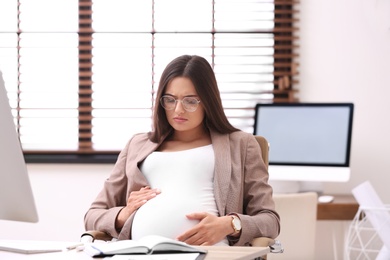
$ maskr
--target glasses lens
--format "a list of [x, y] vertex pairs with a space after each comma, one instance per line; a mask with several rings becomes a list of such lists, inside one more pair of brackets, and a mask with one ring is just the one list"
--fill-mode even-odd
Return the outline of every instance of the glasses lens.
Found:
[[196, 110], [198, 106], [199, 102], [200, 101], [195, 98], [191, 97], [187, 97], [183, 98], [182, 102], [184, 107], [187, 111], [192, 112]]
[[160, 100], [160, 102], [163, 108], [167, 110], [171, 110], [175, 109], [177, 101], [182, 102], [182, 104], [185, 110], [189, 112], [194, 112], [197, 108], [200, 101], [193, 97], [186, 97], [181, 100], [177, 100], [175, 98], [168, 96], [163, 96]]
[[160, 101], [162, 106], [164, 106], [162, 107], [168, 110], [171, 110], [175, 108], [176, 102], [176, 101], [173, 97], [163, 96]]

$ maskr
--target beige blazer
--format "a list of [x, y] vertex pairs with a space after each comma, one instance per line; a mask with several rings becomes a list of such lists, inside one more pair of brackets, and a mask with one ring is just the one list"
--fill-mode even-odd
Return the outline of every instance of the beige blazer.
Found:
[[[272, 197], [272, 188], [268, 184], [268, 173], [261, 157], [260, 147], [253, 135], [240, 131], [229, 134], [219, 134], [211, 131], [211, 138], [215, 156], [214, 190], [217, 208], [221, 217], [231, 213], [239, 214], [242, 224], [242, 232], [239, 240], [229, 240], [230, 244], [239, 246], [248, 245], [253, 238], [262, 236], [276, 238], [280, 231], [280, 223], [279, 216], [275, 211], [275, 206]], [[104, 231], [119, 239], [131, 239], [131, 227], [134, 214], [127, 220], [121, 231], [115, 230], [115, 220], [118, 213], [125, 205], [130, 192], [137, 190], [149, 184], [138, 166], [146, 157], [157, 149], [159, 144], [151, 142], [145, 134], [139, 134], [132, 137], [121, 152], [109, 178], [105, 182], [103, 188], [87, 212], [84, 220], [86, 230], [99, 230]]]

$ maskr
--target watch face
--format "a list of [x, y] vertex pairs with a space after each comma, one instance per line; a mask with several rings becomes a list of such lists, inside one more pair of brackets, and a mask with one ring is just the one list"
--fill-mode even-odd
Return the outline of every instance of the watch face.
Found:
[[241, 229], [241, 222], [239, 218], [235, 217], [233, 219], [233, 224], [236, 231], [240, 231]]

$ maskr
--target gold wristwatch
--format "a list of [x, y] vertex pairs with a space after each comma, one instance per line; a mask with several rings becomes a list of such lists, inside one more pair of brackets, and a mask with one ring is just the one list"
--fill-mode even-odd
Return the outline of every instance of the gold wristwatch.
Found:
[[235, 232], [232, 234], [230, 235], [235, 235], [241, 232], [242, 227], [241, 225], [241, 221], [239, 217], [235, 215], [230, 215], [232, 218], [232, 226]]

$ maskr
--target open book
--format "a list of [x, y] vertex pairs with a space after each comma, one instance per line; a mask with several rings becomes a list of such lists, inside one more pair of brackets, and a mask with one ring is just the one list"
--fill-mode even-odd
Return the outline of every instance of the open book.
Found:
[[84, 252], [91, 256], [109, 256], [123, 254], [152, 254], [175, 253], [200, 253], [204, 254], [207, 253], [206, 251], [196, 247], [187, 244], [183, 242], [160, 236], [156, 235], [150, 235], [142, 238], [138, 240], [123, 240], [111, 242], [103, 243], [95, 243], [87, 244], [84, 249]]

